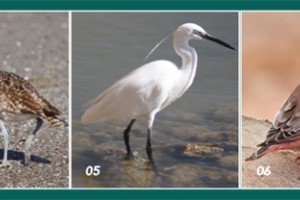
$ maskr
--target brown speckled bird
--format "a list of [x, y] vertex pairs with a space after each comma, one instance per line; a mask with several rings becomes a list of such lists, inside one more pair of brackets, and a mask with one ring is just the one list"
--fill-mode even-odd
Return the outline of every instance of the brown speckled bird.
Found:
[[276, 114], [275, 119], [268, 132], [265, 141], [257, 145], [261, 148], [247, 158], [246, 157], [246, 161], [253, 160], [257, 159], [271, 152], [279, 150], [292, 150], [300, 148], [300, 83], [291, 94], [284, 104]]
[[44, 121], [47, 121], [51, 125], [55, 127], [62, 126], [67, 126], [67, 123], [63, 119], [59, 119], [58, 116], [61, 115], [61, 112], [49, 103], [46, 99], [42, 97], [30, 83], [21, 77], [15, 74], [10, 72], [0, 71], [0, 125], [2, 133], [4, 136], [4, 153], [2, 163], [0, 167], [9, 167], [10, 165], [7, 159], [8, 146], [9, 140], [9, 136], [6, 129], [4, 125], [5, 122], [18, 121], [23, 120], [36, 119], [36, 125], [32, 133], [25, 141], [25, 150], [24, 165], [30, 160], [30, 152], [29, 152], [33, 136], [38, 132]]

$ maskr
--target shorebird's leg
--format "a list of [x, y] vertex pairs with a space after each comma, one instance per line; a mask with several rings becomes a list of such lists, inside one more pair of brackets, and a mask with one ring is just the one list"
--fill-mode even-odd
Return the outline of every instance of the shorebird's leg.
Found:
[[24, 160], [24, 165], [27, 165], [30, 160], [31, 155], [30, 153], [30, 149], [32, 142], [32, 140], [33, 138], [41, 127], [43, 123], [43, 119], [38, 117], [37, 119], [36, 117], [36, 126], [31, 135], [29, 135], [25, 142], [25, 146], [24, 155], [25, 153]]
[[9, 162], [8, 161], [7, 156], [8, 158], [8, 148], [9, 140], [9, 136], [5, 127], [3, 121], [0, 120], [1, 131], [4, 138], [4, 153], [2, 163], [0, 165], [1, 168], [8, 167], [10, 167], [11, 166]]
[[125, 130], [124, 131], [124, 140], [127, 152], [126, 158], [129, 159], [133, 157], [133, 155], [130, 147], [129, 138], [129, 134], [134, 123], [136, 119], [132, 119]]

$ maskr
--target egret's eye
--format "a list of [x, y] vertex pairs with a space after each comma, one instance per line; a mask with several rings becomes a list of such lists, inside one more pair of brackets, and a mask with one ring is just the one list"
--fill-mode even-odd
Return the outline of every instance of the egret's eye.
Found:
[[193, 32], [193, 34], [197, 35], [201, 37], [203, 36], [203, 33], [199, 31], [194, 29]]

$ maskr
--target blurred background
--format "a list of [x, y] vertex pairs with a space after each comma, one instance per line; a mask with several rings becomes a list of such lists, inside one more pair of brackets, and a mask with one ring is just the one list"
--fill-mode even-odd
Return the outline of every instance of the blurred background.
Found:
[[299, 84], [300, 64], [300, 60], [299, 56], [300, 52], [300, 13], [296, 12], [291, 12], [287, 13], [281, 12], [266, 12], [262, 13], [254, 12], [249, 13], [243, 13], [242, 18], [242, 46], [243, 86], [242, 100], [243, 104], [243, 115], [264, 119], [273, 120], [275, 114], [293, 90]]

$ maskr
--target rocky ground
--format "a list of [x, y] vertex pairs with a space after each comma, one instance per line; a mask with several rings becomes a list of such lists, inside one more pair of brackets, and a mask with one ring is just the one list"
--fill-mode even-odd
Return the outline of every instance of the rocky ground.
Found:
[[[68, 13], [0, 13], [0, 70], [14, 72], [31, 82], [43, 96], [63, 113], [63, 117], [67, 118], [68, 114]], [[34, 139], [32, 146], [32, 154], [31, 161], [27, 167], [22, 164], [24, 144], [17, 144], [17, 140], [25, 138], [30, 134], [35, 125], [35, 120], [6, 124], [9, 132], [10, 140], [8, 158], [13, 167], [6, 169], [0, 169], [0, 187], [17, 188], [42, 188], [47, 187], [63, 188], [69, 186], [68, 128], [52, 128], [45, 123]], [[1, 136], [0, 145], [0, 158], [3, 158], [3, 141]]]
[[[296, 155], [290, 152], [274, 152], [267, 155], [257, 160], [245, 162], [245, 158], [249, 156], [258, 149], [256, 145], [263, 141], [270, 126], [270, 122], [265, 121], [247, 117], [243, 117], [242, 146], [242, 186], [248, 188], [300, 188], [300, 178], [299, 171], [300, 167], [299, 162], [295, 162], [295, 159], [300, 155]], [[257, 175], [257, 171], [259, 167], [263, 167], [266, 170], [269, 165], [270, 175]]]

